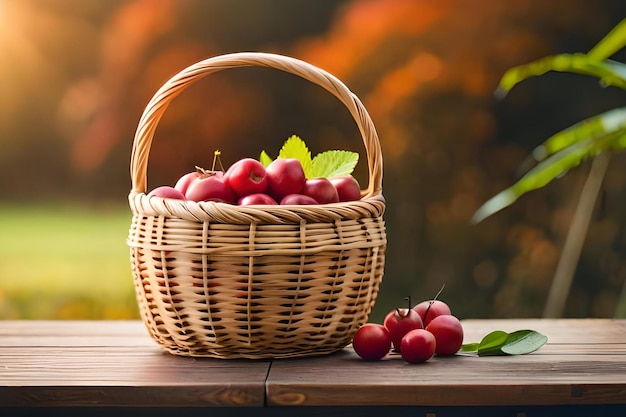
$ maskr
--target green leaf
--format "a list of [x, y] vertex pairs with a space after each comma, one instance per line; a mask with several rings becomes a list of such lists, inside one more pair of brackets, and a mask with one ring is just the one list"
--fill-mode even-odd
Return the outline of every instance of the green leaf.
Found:
[[503, 353], [510, 355], [519, 355], [532, 353], [548, 342], [548, 337], [536, 331], [530, 330], [520, 330], [509, 334], [509, 335], [504, 345], [500, 348]]
[[482, 339], [480, 343], [470, 343], [462, 345], [461, 352], [475, 352], [480, 356], [494, 356], [519, 355], [531, 353], [537, 350], [545, 344], [549, 340], [546, 336], [534, 330], [520, 330], [510, 333], [501, 330], [497, 330], [488, 334]]
[[[359, 154], [355, 152], [339, 150], [332, 150], [319, 153], [312, 160], [310, 151], [304, 141], [296, 135], [291, 135], [284, 143], [280, 150], [277, 158], [293, 158], [297, 159], [301, 162], [306, 178], [330, 178], [338, 176], [350, 175], [353, 171], [359, 159]], [[262, 151], [258, 160], [266, 167], [274, 160], [264, 151]]]
[[541, 145], [533, 151], [534, 158], [539, 161], [575, 143], [595, 137], [599, 137], [605, 134], [626, 129], [626, 107], [613, 109], [582, 121], [550, 137]]
[[260, 155], [259, 161], [263, 164], [263, 166], [267, 168], [273, 161], [273, 159], [267, 154], [265, 150], [263, 150]]
[[500, 347], [507, 341], [508, 333], [500, 330], [496, 330], [488, 334], [483, 338], [479, 344], [477, 351], [478, 355], [480, 356], [497, 355], [501, 355]]
[[622, 148], [626, 143], [626, 130], [622, 129], [610, 133], [578, 142], [560, 151], [541, 162], [510, 187], [497, 194], [482, 205], [475, 213], [471, 220], [474, 224], [479, 222], [514, 203], [519, 197], [528, 192], [541, 188], [570, 169], [578, 165], [584, 160], [595, 156], [604, 151]]
[[293, 158], [298, 159], [301, 163], [304, 171], [307, 178], [311, 178], [313, 169], [311, 155], [310, 151], [303, 140], [295, 135], [293, 135], [287, 139], [280, 150], [278, 158]]
[[472, 342], [474, 343], [463, 344], [461, 347], [461, 352], [472, 353], [477, 352], [480, 343], [476, 342]]
[[562, 54], [545, 57], [527, 64], [514, 67], [505, 72], [500, 81], [496, 94], [499, 96], [503, 96], [515, 86], [522, 81], [532, 77], [544, 75], [546, 73], [552, 71], [573, 73], [587, 75], [596, 77], [600, 79], [603, 85], [610, 86], [615, 86], [626, 90], [626, 78], [622, 69], [623, 65], [617, 62], [599, 60], [585, 54], [578, 53], [574, 54]]
[[339, 176], [350, 175], [358, 162], [359, 157], [358, 153], [354, 152], [339, 150], [330, 150], [317, 154], [313, 159], [312, 164], [313, 168], [312, 173], [312, 177], [319, 177], [330, 178]]
[[617, 25], [597, 44], [588, 52], [588, 56], [599, 60], [608, 58], [626, 46], [626, 18]]

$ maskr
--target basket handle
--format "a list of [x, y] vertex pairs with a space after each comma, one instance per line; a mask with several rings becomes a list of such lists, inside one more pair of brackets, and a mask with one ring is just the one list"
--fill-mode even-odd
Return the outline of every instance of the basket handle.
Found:
[[357, 124], [364, 143], [367, 157], [369, 175], [368, 186], [363, 194], [363, 198], [378, 196], [382, 194], [382, 154], [379, 140], [371, 118], [357, 96], [350, 91], [339, 79], [323, 70], [298, 59], [276, 54], [252, 52], [243, 52], [216, 56], [193, 64], [172, 77], [157, 91], [148, 104], [139, 122], [135, 135], [132, 149], [130, 170], [133, 192], [138, 193], [146, 192], [147, 184], [147, 163], [153, 137], [159, 121], [170, 103], [175, 98], [188, 86], [211, 73], [230, 68], [253, 66], [275, 68], [301, 77], [324, 88], [338, 98], [347, 108]]

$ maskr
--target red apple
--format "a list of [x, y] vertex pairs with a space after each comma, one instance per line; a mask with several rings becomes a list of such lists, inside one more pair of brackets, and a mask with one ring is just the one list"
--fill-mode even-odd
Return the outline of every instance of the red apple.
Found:
[[448, 305], [444, 302], [439, 300], [428, 300], [420, 303], [416, 305], [413, 309], [419, 314], [423, 321], [425, 327], [436, 317], [442, 315], [452, 315], [451, 310]]
[[178, 179], [174, 187], [176, 189], [182, 193], [185, 194], [188, 188], [191, 183], [192, 182], [201, 175], [201, 173], [197, 171], [193, 171], [195, 172], [190, 172], [185, 174]]
[[252, 194], [262, 193], [266, 190], [268, 181], [267, 182], [266, 170], [264, 166], [257, 160], [250, 158], [244, 158], [231, 165], [224, 175], [224, 180], [235, 192], [240, 197]]
[[148, 197], [156, 196], [163, 198], [168, 198], [181, 200], [185, 200], [185, 195], [181, 192], [173, 187], [167, 186], [159, 186], [148, 193]]
[[391, 347], [391, 337], [388, 330], [382, 325], [375, 323], [367, 323], [358, 329], [353, 338], [352, 345], [355, 352], [362, 358], [366, 360], [379, 360], [386, 356], [389, 352]]
[[350, 201], [356, 201], [361, 199], [361, 193], [360, 186], [357, 180], [351, 175], [346, 175], [348, 176], [333, 177], [328, 180], [335, 186], [339, 197], [339, 201], [343, 202]]
[[309, 196], [304, 195], [300, 194], [289, 194], [280, 200], [280, 205], [313, 205], [320, 204], [316, 200]]
[[202, 174], [190, 184], [185, 195], [187, 199], [198, 202], [203, 201], [211, 201], [222, 202], [230, 204], [235, 204], [237, 199], [233, 190], [227, 185], [223, 179], [223, 177], [211, 174]]
[[335, 203], [339, 202], [338, 192], [331, 182], [326, 178], [315, 178], [311, 179], [307, 179], [303, 188], [301, 194], [309, 196], [316, 200], [320, 204]]
[[383, 324], [390, 331], [393, 346], [396, 351], [400, 351], [402, 338], [410, 331], [416, 329], [423, 329], [423, 323], [419, 315], [413, 309], [403, 308], [396, 308], [387, 314], [384, 320]]
[[426, 330], [430, 332], [435, 336], [436, 342], [436, 355], [443, 356], [453, 355], [459, 351], [462, 346], [464, 335], [463, 327], [459, 319], [452, 315], [441, 315], [436, 317], [426, 326]]
[[212, 171], [196, 166], [196, 171], [190, 172], [185, 174], [178, 179], [174, 187], [175, 188], [185, 194], [189, 186], [194, 180], [202, 175], [213, 175], [219, 178], [224, 176], [224, 171]]
[[432, 333], [424, 329], [415, 329], [410, 331], [402, 338], [401, 345], [401, 356], [407, 363], [422, 363], [427, 361], [435, 354], [436, 348], [436, 338]]
[[243, 206], [248, 205], [274, 205], [278, 204], [272, 197], [266, 194], [262, 193], [255, 193], [242, 197], [238, 200], [238, 204]]
[[273, 197], [276, 201], [280, 201], [284, 197], [290, 194], [300, 194], [306, 182], [306, 178], [300, 161], [294, 158], [278, 158], [273, 161], [266, 169], [268, 184], [267, 193]]

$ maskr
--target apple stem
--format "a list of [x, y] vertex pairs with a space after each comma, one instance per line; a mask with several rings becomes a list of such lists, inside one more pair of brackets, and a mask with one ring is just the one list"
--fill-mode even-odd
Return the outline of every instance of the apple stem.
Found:
[[424, 313], [424, 321], [426, 321], [426, 319], [430, 310], [432, 305], [434, 304], [434, 300], [430, 300], [427, 308], [425, 312]]
[[395, 308], [396, 314], [401, 317], [403, 318], [407, 316], [411, 307], [411, 298], [409, 295], [408, 297], [404, 297], [403, 301], [404, 300], [408, 301], [408, 308], [404, 312], [398, 307]]
[[215, 170], [216, 160], [221, 170], [224, 171], [224, 168], [221, 161], [220, 154], [221, 156], [221, 151], [219, 150], [215, 150], [214, 152], [214, 156], [211, 170], [214, 172]]
[[433, 301], [438, 299], [439, 296], [443, 291], [445, 287], [445, 283], [444, 283], [441, 288], [434, 297], [433, 300]]
[[430, 300], [427, 308], [425, 312], [424, 313], [424, 322], [428, 316], [429, 311], [431, 307], [438, 298], [439, 296], [442, 292], [445, 287], [445, 282], [437, 293], [432, 300]]

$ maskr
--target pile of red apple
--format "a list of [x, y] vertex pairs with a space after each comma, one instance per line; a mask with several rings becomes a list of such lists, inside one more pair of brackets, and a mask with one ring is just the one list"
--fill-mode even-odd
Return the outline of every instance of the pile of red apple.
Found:
[[424, 301], [411, 308], [397, 308], [387, 314], [382, 325], [377, 323], [368, 323], [359, 328], [353, 338], [352, 345], [357, 355], [366, 360], [380, 360], [387, 356], [392, 350], [400, 354], [403, 360], [409, 363], [422, 363], [427, 361], [435, 355], [440, 356], [446, 356], [453, 355], [459, 351], [463, 343], [464, 335], [462, 325], [458, 318], [451, 314], [449, 306], [442, 301], [436, 299]]
[[329, 178], [306, 178], [301, 162], [295, 158], [277, 158], [266, 167], [258, 160], [251, 158], [244, 158], [231, 165], [226, 172], [199, 168], [180, 177], [175, 186], [159, 186], [147, 195], [199, 202], [210, 201], [241, 205], [294, 205], [335, 203], [359, 200], [361, 196], [360, 185], [352, 175], [346, 175]]

